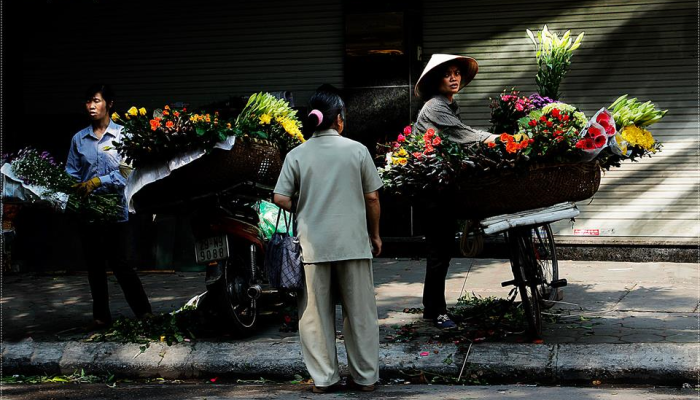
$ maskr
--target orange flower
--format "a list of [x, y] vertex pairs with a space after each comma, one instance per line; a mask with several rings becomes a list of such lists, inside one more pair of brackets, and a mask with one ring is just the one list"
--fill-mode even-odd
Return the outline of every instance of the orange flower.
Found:
[[420, 159], [424, 156], [423, 155], [421, 152], [413, 152], [412, 154], [415, 158]]
[[509, 141], [506, 146], [506, 151], [510, 153], [515, 153], [517, 152], [519, 148], [518, 144], [513, 141]]
[[513, 140], [513, 137], [509, 135], [506, 133], [502, 133], [499, 138], [501, 142], [509, 142]]
[[166, 110], [168, 109], [164, 110], [163, 109], [162, 115], [166, 116], [169, 115], [169, 111]]
[[425, 147], [425, 149], [424, 153], [426, 154], [430, 153], [434, 151], [434, 148], [432, 144], [428, 143], [427, 143]]
[[526, 139], [525, 141], [524, 141], [519, 144], [519, 148], [522, 149], [524, 149], [528, 147], [529, 143]]
[[496, 143], [494, 142], [489, 142], [488, 145], [489, 148], [493, 148], [496, 147]]
[[170, 110], [170, 107], [167, 105], [165, 105], [164, 108], [166, 110]]
[[429, 138], [432, 138], [435, 134], [435, 130], [433, 128], [429, 128], [429, 130], [428, 128], [425, 135]]
[[173, 121], [167, 121], [166, 124], [165, 124], [167, 128], [172, 128], [174, 125]]
[[437, 136], [435, 137], [434, 137], [432, 141], [432, 145], [436, 146], [441, 144], [441, 138]]
[[156, 131], [157, 129], [160, 125], [160, 121], [158, 119], [154, 119], [150, 121], [151, 130]]
[[178, 111], [174, 111], [173, 114], [175, 117], [179, 117], [180, 113]]

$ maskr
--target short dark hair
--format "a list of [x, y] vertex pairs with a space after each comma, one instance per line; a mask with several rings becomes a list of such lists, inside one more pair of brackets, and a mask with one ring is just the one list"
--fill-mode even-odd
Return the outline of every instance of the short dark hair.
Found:
[[331, 85], [322, 85], [312, 96], [309, 101], [309, 106], [310, 110], [319, 110], [323, 116], [321, 122], [316, 114], [309, 114], [304, 125], [306, 133], [312, 132], [318, 129], [328, 129], [335, 121], [339, 114], [343, 122], [345, 119], [345, 104], [339, 94], [339, 91]]
[[94, 84], [89, 86], [85, 92], [84, 100], [87, 101], [91, 100], [96, 93], [100, 93], [102, 97], [108, 104], [114, 101], [116, 96], [114, 91], [109, 85], [105, 84]]

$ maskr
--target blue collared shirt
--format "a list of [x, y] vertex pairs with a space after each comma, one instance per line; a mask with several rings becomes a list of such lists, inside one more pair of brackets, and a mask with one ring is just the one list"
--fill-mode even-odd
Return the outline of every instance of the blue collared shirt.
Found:
[[[124, 189], [127, 181], [118, 169], [122, 159], [112, 143], [121, 141], [123, 136], [123, 127], [111, 121], [101, 139], [97, 138], [91, 125], [73, 135], [66, 165], [66, 170], [69, 174], [80, 182], [84, 182], [98, 176], [102, 185], [94, 193], [118, 193], [124, 196]], [[124, 208], [124, 220], [128, 220], [128, 208]], [[125, 199], [121, 202], [125, 205]]]

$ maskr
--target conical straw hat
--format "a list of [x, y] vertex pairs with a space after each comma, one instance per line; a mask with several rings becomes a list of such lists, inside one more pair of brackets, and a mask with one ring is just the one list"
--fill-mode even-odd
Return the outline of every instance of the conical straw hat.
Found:
[[425, 77], [432, 71], [443, 64], [448, 62], [453, 61], [459, 65], [462, 78], [460, 86], [460, 90], [472, 80], [478, 71], [478, 64], [476, 60], [470, 57], [445, 54], [433, 54], [417, 82], [415, 86], [415, 95], [421, 97], [425, 91], [423, 87], [426, 82]]

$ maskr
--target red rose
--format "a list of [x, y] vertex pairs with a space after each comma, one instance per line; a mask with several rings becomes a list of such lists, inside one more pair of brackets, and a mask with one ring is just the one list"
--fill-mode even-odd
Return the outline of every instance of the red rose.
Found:
[[529, 126], [533, 127], [537, 125], [537, 120], [533, 119], [528, 122], [528, 123]]
[[515, 153], [518, 151], [519, 147], [517, 143], [513, 141], [511, 141], [507, 143], [506, 147], [506, 151], [510, 153]]
[[546, 116], [541, 116], [540, 119], [540, 121], [544, 122], [548, 122], [546, 121], [548, 120]]
[[558, 136], [562, 134], [564, 132], [561, 130], [557, 130], [554, 132], [554, 136]]
[[410, 135], [412, 132], [412, 127], [409, 125], [404, 128], [403, 133], [405, 135]]
[[531, 138], [532, 139], [530, 139], [527, 141], [531, 144], [534, 143], [535, 140]]
[[565, 121], [567, 121], [571, 118], [570, 117], [568, 114], [564, 114], [562, 118], [564, 122]]
[[520, 149], [524, 149], [528, 147], [529, 143], [529, 141], [524, 141], [520, 143], [519, 147]]
[[554, 108], [551, 112], [551, 113], [553, 116], [558, 118], [560, 115], [560, 110], [556, 108]]
[[441, 144], [441, 138], [437, 136], [433, 138], [432, 143], [435, 146], [437, 146]]
[[511, 136], [506, 133], [502, 133], [499, 138], [501, 142], [508, 142], [513, 140], [512, 136]]
[[398, 142], [404, 142], [406, 139], [404, 135], [400, 134], [397, 139]]
[[427, 137], [432, 138], [435, 134], [435, 130], [432, 128], [428, 128], [426, 132], [426, 136], [429, 136]]
[[547, 121], [546, 126], [549, 127], [553, 127], [553, 122], [551, 121]]
[[434, 151], [434, 148], [432, 144], [428, 143], [426, 143], [425, 148], [425, 154], [428, 154]]

